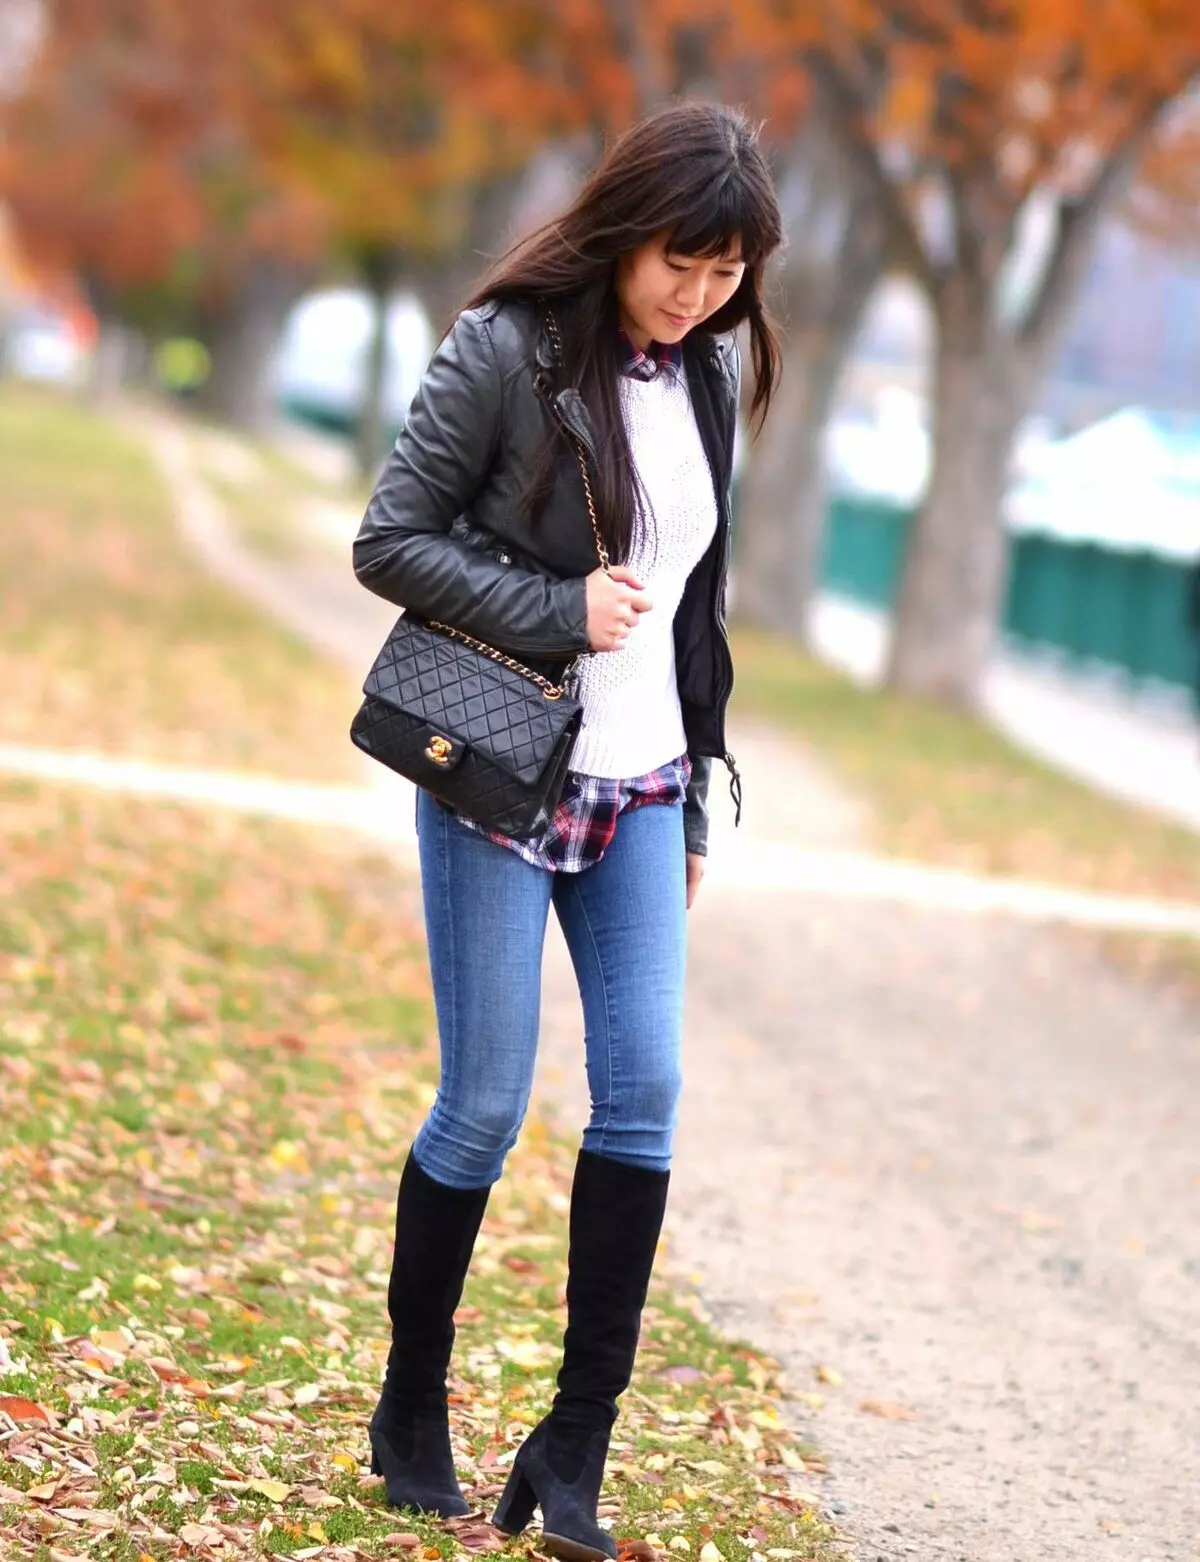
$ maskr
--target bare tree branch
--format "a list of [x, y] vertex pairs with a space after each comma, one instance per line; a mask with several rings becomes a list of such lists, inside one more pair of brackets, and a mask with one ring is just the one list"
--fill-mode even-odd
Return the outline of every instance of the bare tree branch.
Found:
[[1042, 284], [1019, 332], [1020, 347], [1034, 357], [1041, 352], [1065, 302], [1073, 297], [1090, 262], [1093, 244], [1101, 223], [1132, 174], [1165, 106], [1160, 100], [1146, 110], [1134, 128], [1105, 161], [1088, 189], [1076, 200], [1064, 204], [1060, 217], [1058, 240], [1043, 277]]
[[932, 263], [898, 184], [888, 174], [862, 122], [862, 108], [853, 89], [826, 53], [815, 49], [809, 56], [809, 67], [825, 112], [831, 125], [836, 129], [849, 157], [875, 191], [888, 220], [897, 258], [931, 295], [936, 293], [940, 279], [937, 269]]

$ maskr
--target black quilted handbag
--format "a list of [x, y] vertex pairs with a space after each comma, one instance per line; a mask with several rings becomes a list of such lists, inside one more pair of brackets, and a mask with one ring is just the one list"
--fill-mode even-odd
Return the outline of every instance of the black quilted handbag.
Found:
[[[581, 705], [564, 688], [460, 630], [405, 613], [390, 632], [363, 685], [364, 700], [351, 725], [351, 740], [364, 752], [404, 776], [467, 818], [512, 839], [527, 839], [545, 832], [562, 793], [571, 750], [581, 722]], [[608, 571], [610, 563], [599, 528], [585, 457], [576, 446], [601, 567]]]

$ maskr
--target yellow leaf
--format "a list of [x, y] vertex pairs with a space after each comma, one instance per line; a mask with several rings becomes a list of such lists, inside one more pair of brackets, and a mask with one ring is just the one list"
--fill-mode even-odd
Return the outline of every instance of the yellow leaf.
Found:
[[296, 1406], [306, 1406], [315, 1403], [320, 1396], [320, 1384], [313, 1382], [299, 1385], [293, 1396], [293, 1401]]
[[358, 1461], [354, 1456], [347, 1452], [338, 1452], [333, 1455], [332, 1462], [342, 1468], [352, 1472], [358, 1471]]
[[282, 1503], [290, 1493], [291, 1487], [285, 1483], [275, 1480], [256, 1478], [249, 1482], [250, 1489], [263, 1495], [275, 1503]]
[[92, 1341], [101, 1349], [111, 1354], [125, 1355], [136, 1341], [132, 1332], [119, 1328], [107, 1330], [95, 1330], [91, 1336]]
[[708, 1541], [701, 1549], [699, 1556], [699, 1562], [725, 1562], [720, 1550], [712, 1541]]
[[136, 1292], [159, 1292], [162, 1288], [161, 1282], [153, 1276], [143, 1273], [138, 1273], [132, 1281], [132, 1289]]
[[523, 1339], [517, 1340], [501, 1339], [496, 1342], [497, 1354], [519, 1368], [529, 1371], [548, 1365], [557, 1357], [558, 1352], [546, 1343], [533, 1339]]
[[323, 1543], [328, 1543], [328, 1537], [322, 1525], [319, 1521], [313, 1521], [307, 1527], [305, 1533], [310, 1537]]
[[837, 1369], [822, 1363], [816, 1367], [815, 1374], [818, 1380], [831, 1386], [840, 1386], [844, 1381], [843, 1375]]

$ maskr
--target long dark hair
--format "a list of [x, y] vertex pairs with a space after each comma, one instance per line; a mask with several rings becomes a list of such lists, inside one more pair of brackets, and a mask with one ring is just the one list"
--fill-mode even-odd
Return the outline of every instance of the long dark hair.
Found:
[[[782, 238], [781, 217], [771, 178], [754, 130], [742, 114], [724, 105], [691, 101], [660, 108], [626, 131], [609, 148], [568, 209], [523, 239], [491, 267], [465, 308], [495, 300], [543, 298], [552, 306], [561, 330], [566, 380], [580, 389], [596, 433], [599, 474], [597, 500], [607, 543], [617, 559], [627, 557], [634, 531], [636, 509], [633, 468], [620, 406], [616, 349], [618, 307], [614, 284], [617, 258], [666, 232], [668, 251], [685, 256], [719, 257], [739, 240], [746, 271], [732, 299], [690, 333], [724, 334], [748, 323], [754, 380], [750, 417], [760, 429], [779, 375], [779, 350], [763, 297], [763, 269]], [[547, 498], [559, 436], [553, 428], [526, 497], [535, 518]]]

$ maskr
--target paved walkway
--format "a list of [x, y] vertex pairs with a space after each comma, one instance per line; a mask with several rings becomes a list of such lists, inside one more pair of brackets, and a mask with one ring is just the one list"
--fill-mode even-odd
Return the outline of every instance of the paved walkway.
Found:
[[[1114, 972], [1085, 938], [993, 915], [816, 893], [807, 885], [784, 892], [717, 882], [725, 839], [714, 839], [713, 880], [691, 916], [688, 1072], [668, 1236], [677, 1267], [694, 1275], [718, 1318], [779, 1354], [800, 1424], [828, 1454], [831, 1475], [811, 1483], [840, 1519], [857, 1562], [1143, 1562], [1196, 1562], [1200, 1549], [1200, 1054], [1194, 1009]], [[788, 794], [796, 827], [789, 850], [855, 852], [857, 812], [799, 750], [763, 743], [745, 764], [750, 792]], [[341, 558], [276, 573], [277, 599], [321, 618], [312, 634], [325, 644], [341, 622], [345, 660], [360, 672], [380, 636], [362, 626], [363, 599]], [[547, 961], [540, 1094], [577, 1122], [583, 1107], [578, 1003], [561, 939], [552, 939]], [[236, 582], [252, 574], [233, 538], [199, 543], [211, 565]]]
[[[720, 840], [705, 882], [710, 893], [725, 888], [897, 904], [971, 914], [996, 914], [1024, 921], [1061, 924], [1070, 927], [1200, 938], [1200, 906], [1068, 890], [1050, 884], [941, 870], [853, 851], [822, 850], [754, 838], [748, 834]], [[362, 787], [308, 784], [253, 774], [159, 764], [87, 751], [0, 744], [0, 773], [91, 787], [112, 793], [152, 797], [352, 830], [386, 842], [413, 864], [416, 860], [414, 792], [408, 783], [385, 772]], [[763, 766], [757, 746], [751, 749], [749, 775], [762, 774]]]
[[[1055, 668], [1049, 661], [1002, 652], [994, 658], [984, 685], [983, 707], [997, 727], [1030, 753], [1100, 789], [1200, 830], [1200, 726], [1185, 695], [1133, 700], [1108, 681], [1069, 674]], [[886, 615], [833, 595], [820, 600], [814, 616], [814, 645], [823, 659], [866, 684], [877, 681], [886, 657], [889, 623]]]

